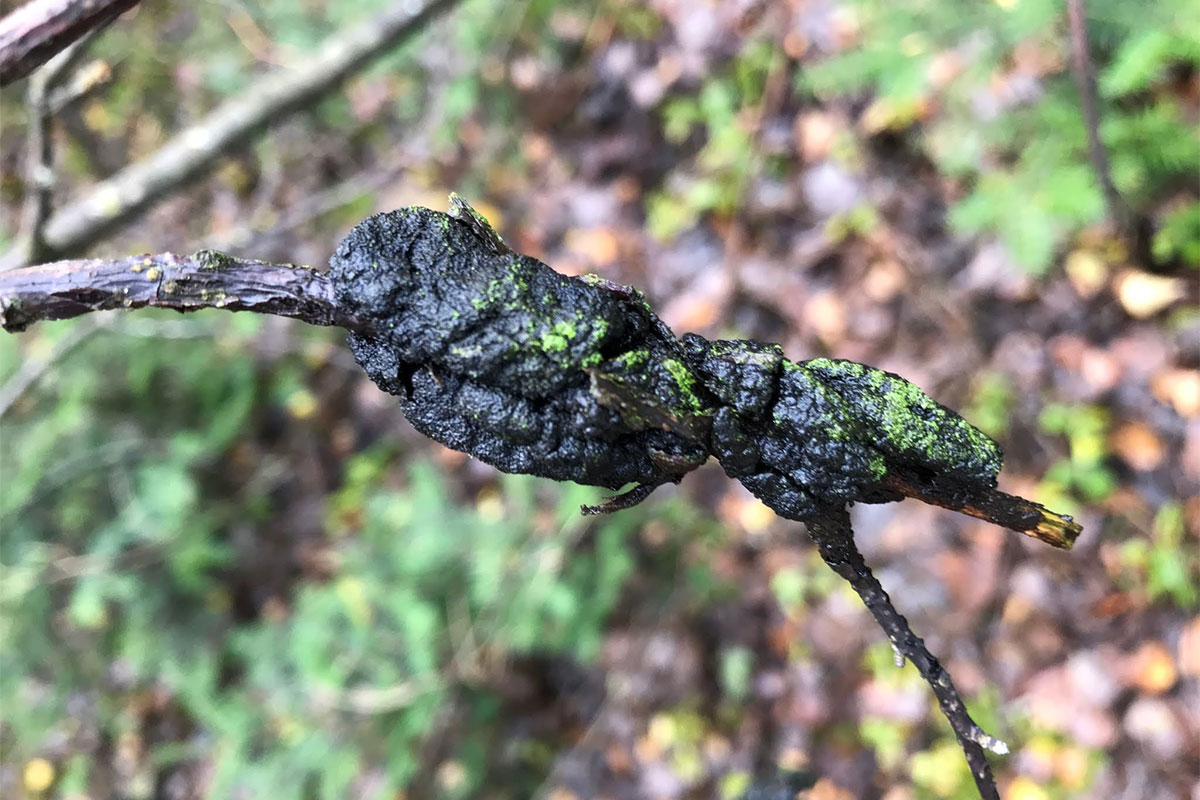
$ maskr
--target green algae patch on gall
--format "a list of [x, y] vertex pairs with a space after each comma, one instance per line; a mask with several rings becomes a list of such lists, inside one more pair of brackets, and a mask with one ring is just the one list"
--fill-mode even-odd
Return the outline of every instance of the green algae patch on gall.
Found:
[[611, 361], [618, 368], [622, 370], [634, 369], [646, 365], [650, 358], [650, 351], [646, 348], [638, 348], [622, 353]]
[[963, 471], [976, 480], [993, 481], [1001, 468], [1002, 452], [996, 443], [957, 414], [936, 402], [914, 384], [894, 374], [853, 362], [822, 358], [806, 362], [801, 366], [818, 376], [843, 397], [848, 410], [871, 435], [878, 437], [878, 447], [883, 452], [916, 461], [926, 468], [942, 471]]
[[540, 344], [543, 350], [549, 353], [557, 353], [566, 350], [569, 344], [576, 336], [577, 332], [574, 323], [567, 321], [559, 321], [554, 323], [550, 330], [542, 334]]
[[696, 379], [692, 372], [679, 360], [669, 358], [663, 360], [663, 366], [674, 380], [679, 396], [682, 400], [682, 404], [676, 410], [681, 413], [690, 413], [694, 414], [703, 412], [704, 405], [695, 393]]
[[199, 264], [201, 269], [219, 270], [228, 266], [235, 260], [227, 254], [217, 250], [209, 249], [203, 249], [195, 252], [191, 257]]

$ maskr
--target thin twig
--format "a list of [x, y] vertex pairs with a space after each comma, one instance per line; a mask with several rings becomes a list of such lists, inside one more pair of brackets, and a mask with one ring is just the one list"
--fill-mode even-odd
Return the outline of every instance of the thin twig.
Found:
[[0, 417], [4, 416], [13, 405], [51, 368], [75, 348], [84, 342], [95, 333], [110, 324], [112, 318], [103, 314], [91, 319], [89, 323], [76, 326], [63, 337], [55, 342], [52, 351], [43, 358], [25, 358], [15, 374], [0, 386]]
[[101, 59], [95, 59], [88, 64], [74, 71], [69, 81], [52, 92], [48, 100], [50, 115], [56, 116], [90, 96], [112, 79], [113, 71], [109, 63]]
[[48, 97], [50, 89], [48, 71], [44, 70], [35, 74], [28, 84], [26, 95], [28, 122], [26, 166], [26, 196], [21, 219], [21, 234], [17, 247], [27, 261], [41, 260], [43, 251], [44, 225], [50, 214], [54, 178], [53, 165], [53, 152]]
[[1071, 516], [1055, 513], [1037, 503], [994, 489], [981, 490], [955, 481], [953, 476], [919, 477], [896, 470], [888, 474], [883, 483], [885, 487], [902, 495], [990, 522], [1039, 540], [1061, 549], [1071, 549], [1083, 529]]
[[21, 6], [0, 20], [0, 86], [5, 86], [27, 75], [86, 34], [99, 30], [136, 4], [140, 0], [34, 0]]
[[[153, 154], [94, 187], [89, 194], [52, 214], [45, 227], [45, 258], [80, 251], [140, 213], [163, 196], [204, 173], [211, 164], [267, 126], [290, 113], [307, 106], [383, 52], [419, 32], [436, 15], [454, 6], [458, 0], [403, 0], [327, 41], [304, 65], [294, 70], [273, 72], [212, 112], [207, 118], [175, 136]], [[0, 267], [32, 263], [15, 253], [6, 254]]]
[[395, 181], [404, 172], [404, 166], [398, 164], [380, 165], [359, 173], [331, 187], [308, 194], [300, 202], [285, 209], [267, 231], [249, 224], [202, 243], [220, 250], [250, 248], [260, 250], [269, 242], [313, 221], [317, 218], [351, 204], [366, 196], [372, 195]]
[[53, 112], [52, 94], [73, 66], [96, 32], [94, 29], [56, 55], [32, 76], [28, 84], [26, 98], [28, 121], [26, 170], [26, 198], [22, 215], [21, 234], [16, 247], [30, 263], [45, 258], [44, 227], [51, 213], [54, 182], [54, 151], [51, 124]]
[[1106, 149], [1099, 133], [1099, 111], [1097, 86], [1094, 66], [1091, 59], [1086, 27], [1084, 0], [1067, 0], [1068, 17], [1072, 50], [1073, 72], [1080, 96], [1081, 107], [1087, 134], [1090, 158], [1105, 199], [1109, 223], [1114, 229], [1131, 247], [1136, 243], [1129, 209], [1118, 192], [1113, 182]]
[[831, 508], [821, 515], [807, 522], [807, 529], [824, 561], [851, 585], [888, 636], [895, 650], [914, 665], [933, 690], [943, 714], [949, 722], [965, 755], [973, 778], [983, 800], [999, 800], [999, 792], [985, 754], [985, 749], [1004, 754], [1009, 750], [1004, 743], [986, 734], [972, 719], [949, 674], [926, 648], [923, 640], [913, 632], [904, 616], [896, 610], [886, 592], [872, 573], [855, 545], [849, 515], [845, 508]]
[[187, 312], [210, 308], [273, 314], [300, 319], [311, 324], [359, 329], [359, 322], [337, 307], [327, 276], [305, 267], [235, 258], [211, 250], [184, 256], [169, 253], [110, 260], [99, 259], [66, 261], [0, 272], [0, 327], [9, 332], [21, 331], [36, 321], [72, 318], [101, 309], [155, 307]]

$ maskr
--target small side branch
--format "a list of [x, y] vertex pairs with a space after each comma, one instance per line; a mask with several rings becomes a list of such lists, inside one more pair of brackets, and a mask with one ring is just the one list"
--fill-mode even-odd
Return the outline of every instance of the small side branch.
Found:
[[44, 226], [50, 214], [54, 184], [54, 150], [51, 124], [52, 110], [52, 94], [65, 77], [73, 70], [75, 63], [97, 31], [93, 29], [58, 54], [32, 75], [27, 85], [28, 132], [26, 174], [26, 198], [22, 218], [21, 234], [15, 248], [27, 262], [41, 261], [43, 254]]
[[27, 84], [27, 107], [29, 116], [26, 167], [26, 195], [21, 224], [22, 228], [21, 239], [17, 245], [23, 252], [23, 257], [30, 261], [39, 260], [42, 252], [43, 232], [44, 225], [50, 214], [54, 179], [53, 164], [53, 146], [49, 105], [49, 96], [58, 75], [51, 65], [36, 74]]
[[137, 4], [140, 0], [32, 0], [13, 11], [0, 21], [0, 86], [6, 86], [27, 75], [88, 32], [102, 28], [124, 12]]
[[902, 495], [990, 522], [1037, 539], [1060, 549], [1071, 549], [1083, 528], [1068, 515], [1057, 514], [1037, 503], [993, 489], [981, 489], [953, 484], [953, 478], [942, 476], [924, 479], [914, 476], [904, 476], [891, 472], [884, 481], [885, 487]]
[[896, 652], [914, 665], [933, 690], [943, 714], [950, 723], [964, 753], [977, 788], [983, 800], [1000, 800], [998, 789], [984, 750], [1005, 753], [1009, 750], [1004, 743], [986, 734], [972, 719], [949, 674], [926, 648], [923, 640], [913, 632], [904, 616], [895, 609], [888, 595], [866, 564], [854, 542], [849, 515], [845, 508], [831, 508], [806, 523], [809, 534], [816, 544], [821, 557], [832, 569], [849, 582], [889, 638]]
[[311, 324], [359, 329], [358, 321], [338, 308], [327, 276], [306, 267], [235, 258], [213, 251], [202, 251], [182, 257], [169, 253], [111, 260], [97, 259], [64, 261], [0, 273], [0, 327], [9, 332], [18, 332], [39, 321], [67, 319], [102, 309], [155, 307], [187, 312], [208, 308], [256, 312], [296, 318]]

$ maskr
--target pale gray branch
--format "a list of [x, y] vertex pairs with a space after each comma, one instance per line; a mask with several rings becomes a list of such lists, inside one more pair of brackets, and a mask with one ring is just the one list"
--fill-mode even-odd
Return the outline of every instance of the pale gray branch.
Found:
[[0, 86], [5, 86], [27, 75], [84, 35], [102, 28], [122, 13], [137, 4], [138, 0], [32, 0], [0, 19]]
[[[98, 185], [85, 196], [53, 213], [44, 226], [42, 259], [80, 251], [151, 206], [155, 201], [188, 181], [200, 176], [214, 161], [285, 115], [308, 105], [390, 47], [419, 32], [432, 17], [456, 4], [457, 0], [397, 0], [390, 7], [327, 41], [304, 65], [294, 70], [271, 72], [241, 94], [214, 110], [206, 119], [176, 135], [153, 154]], [[0, 269], [32, 263], [17, 253], [7, 254]]]

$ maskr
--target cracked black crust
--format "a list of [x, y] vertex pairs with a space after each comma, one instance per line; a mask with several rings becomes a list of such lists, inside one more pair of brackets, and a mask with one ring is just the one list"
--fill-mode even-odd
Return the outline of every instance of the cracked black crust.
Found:
[[882, 457], [872, 443], [848, 432], [843, 441], [832, 435], [835, 424], [847, 425], [853, 414], [839, 398], [809, 370], [785, 359], [778, 345], [735, 341], [708, 341], [692, 333], [682, 339], [698, 372], [724, 404], [714, 417], [711, 448], [729, 476], [737, 478], [757, 497], [783, 517], [802, 520], [809, 518], [823, 506], [853, 502], [880, 502], [899, 498], [878, 488], [880, 476], [877, 467]]
[[419, 431], [451, 448], [468, 453], [500, 469], [616, 489], [631, 483], [647, 488], [674, 481], [712, 456], [780, 516], [804, 521], [832, 505], [897, 500], [900, 494], [884, 486], [887, 474], [942, 475], [972, 490], [994, 487], [1001, 460], [998, 447], [960, 418], [897, 376], [850, 362], [819, 360], [797, 363], [786, 360], [780, 346], [753, 341], [710, 341], [691, 333], [677, 340], [634, 290], [601, 281], [565, 277], [533, 258], [495, 247], [475, 224], [427, 209], [414, 208], [377, 215], [359, 224], [340, 245], [330, 264], [337, 299], [374, 332], [350, 334], [352, 353], [374, 382], [400, 399], [405, 414]]
[[637, 349], [654, 349], [659, 362], [678, 345], [662, 336], [655, 320], [618, 292], [560, 275], [532, 258], [483, 247], [471, 225], [429, 209], [408, 209], [379, 215], [360, 223], [340, 244], [330, 263], [338, 300], [383, 333], [348, 337], [353, 355], [377, 385], [400, 398], [404, 413], [419, 431], [449, 447], [469, 453], [499, 469], [617, 489], [630, 482], [655, 486], [678, 479], [681, 473], [663, 469], [653, 453], [666, 453], [690, 464], [704, 455], [697, 444], [669, 431], [627, 424], [615, 410], [602, 406], [593, 395], [587, 357], [592, 354], [597, 369], [609, 359]]

